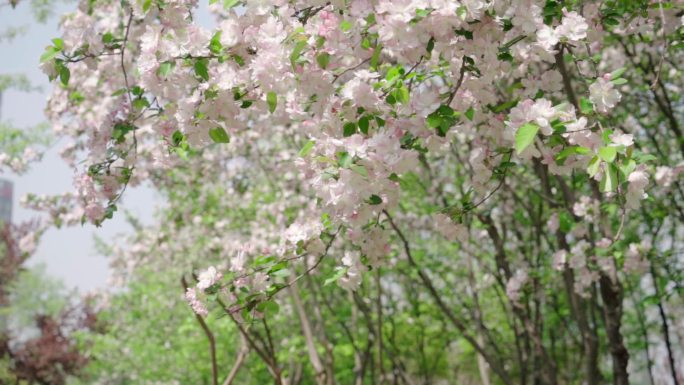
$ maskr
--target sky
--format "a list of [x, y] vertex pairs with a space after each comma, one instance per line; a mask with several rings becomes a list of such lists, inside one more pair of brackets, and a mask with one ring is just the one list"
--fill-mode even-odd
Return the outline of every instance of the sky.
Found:
[[[60, 36], [57, 29], [59, 16], [52, 16], [45, 24], [35, 23], [26, 0], [14, 10], [6, 6], [0, 8], [0, 31], [10, 27], [27, 26], [26, 32], [10, 42], [0, 42], [0, 74], [25, 74], [34, 85], [43, 88], [38, 92], [26, 93], [10, 91], [2, 94], [2, 118], [19, 127], [31, 126], [45, 121], [43, 110], [51, 88], [45, 75], [38, 69], [39, 57], [52, 38]], [[93, 237], [97, 236], [109, 242], [117, 242], [116, 235], [131, 231], [123, 215], [115, 215], [114, 219], [105, 222], [100, 229], [90, 224], [63, 229], [49, 229], [42, 238], [36, 254], [27, 262], [29, 266], [44, 263], [48, 274], [61, 279], [70, 288], [75, 288], [84, 293], [107, 288], [110, 274], [106, 257], [97, 254]], [[42, 214], [21, 207], [19, 203], [20, 197], [30, 192], [38, 194], [56, 194], [71, 190], [74, 174], [61, 159], [58, 154], [62, 144], [58, 142], [52, 146], [40, 162], [33, 165], [27, 173], [20, 175], [0, 172], [0, 178], [12, 181], [14, 185], [13, 221], [17, 223], [37, 217]], [[147, 186], [126, 190], [120, 210], [128, 210], [146, 224], [152, 223], [155, 207], [159, 206], [158, 198], [153, 190]], [[54, 15], [60, 15], [74, 8], [75, 2], [55, 4]]]

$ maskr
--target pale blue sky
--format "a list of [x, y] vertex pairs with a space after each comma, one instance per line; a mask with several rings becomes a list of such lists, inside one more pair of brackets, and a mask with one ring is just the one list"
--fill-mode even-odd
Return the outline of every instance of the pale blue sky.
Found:
[[[0, 74], [25, 73], [34, 84], [42, 87], [42, 92], [24, 93], [9, 91], [3, 94], [2, 117], [20, 127], [33, 125], [44, 121], [43, 110], [50, 87], [46, 77], [38, 68], [39, 57], [52, 38], [57, 37], [58, 16], [50, 18], [46, 24], [39, 24], [33, 20], [28, 4], [24, 0], [18, 8], [13, 10], [8, 7], [0, 7], [0, 30], [10, 27], [28, 26], [27, 32], [10, 42], [0, 42]], [[76, 287], [83, 292], [106, 287], [109, 275], [107, 258], [97, 254], [94, 248], [93, 236], [97, 235], [113, 242], [115, 234], [130, 230], [121, 214], [99, 228], [89, 225], [57, 230], [51, 229], [45, 234], [34, 257], [30, 260], [28, 264], [46, 263], [48, 273], [64, 280], [68, 287]], [[41, 162], [34, 165], [29, 172], [21, 176], [0, 173], [0, 177], [14, 181], [14, 221], [18, 222], [32, 218], [40, 214], [21, 208], [18, 203], [19, 198], [29, 192], [44, 194], [54, 194], [70, 190], [73, 174], [57, 154], [61, 146], [58, 142], [47, 153]], [[127, 191], [121, 208], [131, 211], [146, 223], [151, 222], [154, 208], [157, 204], [154, 192], [148, 188], [135, 188]], [[75, 2], [55, 5], [57, 15], [64, 13], [75, 7]]]

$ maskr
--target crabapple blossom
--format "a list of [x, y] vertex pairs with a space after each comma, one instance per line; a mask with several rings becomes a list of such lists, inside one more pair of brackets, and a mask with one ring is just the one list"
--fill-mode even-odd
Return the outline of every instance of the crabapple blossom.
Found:
[[613, 84], [610, 79], [610, 74], [607, 74], [602, 77], [597, 78], [596, 81], [589, 86], [589, 90], [590, 94], [589, 98], [596, 108], [596, 110], [602, 113], [608, 113], [621, 99], [621, 95], [619, 91], [615, 89]]
[[185, 298], [188, 303], [196, 314], [207, 317], [208, 313], [208, 310], [205, 305], [197, 296], [196, 289], [194, 288], [188, 288], [185, 294]]
[[219, 272], [214, 266], [210, 266], [208, 269], [200, 273], [198, 277], [198, 282], [196, 286], [199, 290], [203, 291], [207, 289], [215, 284], [220, 281], [222, 277], [222, 273]]

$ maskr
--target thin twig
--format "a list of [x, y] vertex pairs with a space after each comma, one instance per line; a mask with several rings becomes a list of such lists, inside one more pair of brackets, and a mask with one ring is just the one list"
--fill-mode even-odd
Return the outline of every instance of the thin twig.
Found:
[[[193, 313], [194, 315], [208, 339], [210, 346], [210, 355], [212, 370], [212, 385], [218, 385], [218, 372], [216, 356], [216, 352], [215, 339], [213, 334], [207, 325], [202, 316], [194, 312]], [[184, 275], [180, 280], [185, 293], [188, 289], [188, 285]]]
[[446, 103], [447, 106], [449, 106], [453, 100], [455, 96], [462, 84], [464, 80], [466, 69], [465, 62], [466, 58], [465, 54], [462, 59], [461, 69], [460, 70], [460, 74], [455, 87], [453, 91], [451, 93]]
[[662, 50], [658, 66], [653, 83], [651, 85], [651, 89], [655, 90], [659, 80], [662, 70], [663, 64], [667, 51], [667, 44], [668, 44], [666, 32], [666, 20], [662, 3], [662, 0], [658, 0], [659, 10], [661, 20], [662, 38], [663, 36]]

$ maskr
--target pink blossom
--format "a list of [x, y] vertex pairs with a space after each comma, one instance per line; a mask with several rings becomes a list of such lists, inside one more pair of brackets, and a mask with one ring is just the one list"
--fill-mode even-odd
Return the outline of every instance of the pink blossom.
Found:
[[210, 266], [208, 269], [200, 273], [198, 277], [198, 282], [196, 286], [198, 289], [203, 291], [207, 289], [217, 283], [222, 279], [222, 275], [214, 266]]
[[589, 86], [590, 95], [590, 99], [598, 112], [607, 113], [621, 100], [621, 94], [615, 89], [613, 84], [610, 80], [600, 76], [596, 81]]
[[195, 288], [188, 288], [185, 294], [185, 298], [188, 303], [196, 314], [206, 317], [208, 315], [208, 311], [205, 305], [198, 299], [197, 294]]

